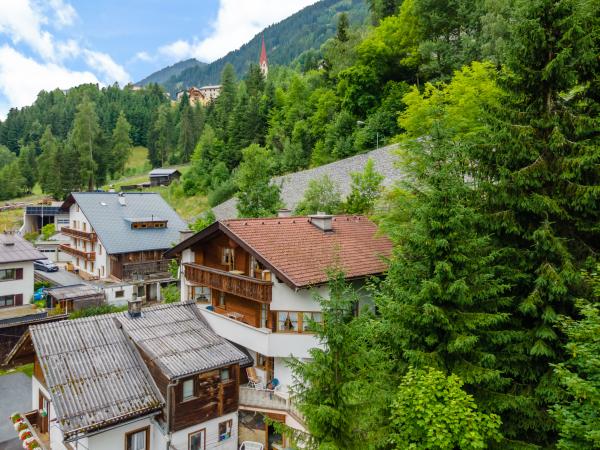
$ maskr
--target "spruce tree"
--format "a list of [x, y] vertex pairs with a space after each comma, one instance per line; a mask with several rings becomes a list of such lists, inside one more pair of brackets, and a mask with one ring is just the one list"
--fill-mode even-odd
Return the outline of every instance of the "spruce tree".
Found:
[[93, 190], [96, 182], [96, 176], [97, 164], [95, 160], [96, 154], [102, 150], [99, 144], [99, 140], [101, 132], [99, 125], [94, 103], [88, 97], [84, 97], [77, 107], [77, 111], [69, 137], [69, 145], [78, 154], [79, 175], [80, 173], [79, 187], [87, 186], [88, 190]]
[[515, 3], [510, 42], [506, 47], [506, 72], [500, 83], [506, 93], [499, 106], [483, 117], [487, 130], [479, 135], [480, 144], [473, 153], [474, 178], [485, 202], [486, 230], [494, 234], [496, 243], [506, 265], [512, 269], [507, 279], [514, 286], [510, 293], [514, 298], [511, 314], [512, 331], [509, 358], [504, 362], [505, 370], [513, 378], [504, 400], [493, 406], [502, 414], [504, 435], [509, 439], [543, 446], [552, 445], [556, 439], [556, 425], [548, 414], [548, 407], [562, 397], [551, 365], [565, 360], [564, 344], [565, 337], [558, 326], [563, 317], [575, 317], [574, 301], [584, 284], [578, 268], [590, 257], [597, 257], [600, 247], [600, 170], [600, 147], [598, 95], [600, 36], [598, 3], [569, 0], [520, 0]]
[[32, 190], [37, 180], [38, 172], [37, 174], [36, 152], [35, 147], [31, 142], [30, 144], [24, 145], [20, 147], [20, 152], [18, 160], [19, 169], [23, 178], [25, 181], [25, 186], [28, 191]]
[[118, 118], [112, 134], [112, 172], [114, 176], [117, 173], [123, 173], [128, 159], [131, 153], [132, 143], [130, 136], [131, 127], [122, 110]]
[[40, 147], [42, 152], [38, 159], [39, 177], [39, 181], [43, 192], [51, 194], [57, 199], [63, 198], [62, 185], [62, 166], [60, 163], [60, 153], [61, 147], [59, 142], [52, 133], [50, 126], [47, 126], [40, 140]]
[[179, 158], [181, 162], [189, 162], [196, 143], [197, 135], [194, 122], [195, 122], [194, 111], [187, 101], [180, 110], [179, 133], [177, 146], [179, 154]]

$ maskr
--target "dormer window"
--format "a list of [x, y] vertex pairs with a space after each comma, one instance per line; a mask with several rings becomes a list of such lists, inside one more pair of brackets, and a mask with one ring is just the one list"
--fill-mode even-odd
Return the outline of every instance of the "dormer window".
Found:
[[147, 217], [145, 218], [132, 218], [126, 219], [131, 225], [131, 229], [146, 229], [167, 228], [167, 220], [155, 217]]

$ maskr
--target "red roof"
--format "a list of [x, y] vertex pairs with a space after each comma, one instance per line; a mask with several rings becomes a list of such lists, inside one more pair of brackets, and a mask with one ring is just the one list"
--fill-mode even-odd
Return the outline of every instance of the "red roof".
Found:
[[261, 52], [259, 60], [259, 64], [262, 65], [264, 62], [266, 65], [267, 61], [267, 56], [264, 38], [264, 35], [262, 38], [262, 45]]
[[384, 258], [390, 256], [393, 243], [386, 237], [378, 235], [378, 227], [364, 216], [333, 216], [332, 231], [325, 232], [313, 225], [308, 217], [301, 217], [229, 220], [221, 222], [229, 231], [241, 240], [279, 273], [296, 287], [301, 287], [328, 282], [327, 271], [337, 264], [344, 272], [347, 278], [359, 278], [383, 273], [388, 268]]

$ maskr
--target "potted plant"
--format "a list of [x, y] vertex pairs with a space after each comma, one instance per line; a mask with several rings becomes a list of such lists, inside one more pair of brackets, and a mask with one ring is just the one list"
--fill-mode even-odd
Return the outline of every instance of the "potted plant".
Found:
[[28, 427], [26, 423], [25, 424], [24, 419], [19, 419], [14, 425], [16, 431], [18, 432], [28, 429]]
[[29, 429], [24, 429], [19, 432], [19, 436], [20, 440], [25, 441], [30, 438], [34, 436], [33, 435]]
[[11, 414], [10, 419], [13, 424], [20, 420], [22, 421], [23, 419], [22, 415], [20, 413], [14, 412], [16, 413]]

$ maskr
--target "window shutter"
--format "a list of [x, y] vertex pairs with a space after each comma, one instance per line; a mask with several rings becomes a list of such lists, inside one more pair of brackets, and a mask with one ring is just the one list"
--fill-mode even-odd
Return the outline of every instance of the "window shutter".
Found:
[[15, 274], [17, 280], [19, 280], [23, 279], [23, 268], [17, 268]]
[[[14, 296], [14, 300], [15, 306], [19, 306], [23, 304], [23, 294], [17, 294]], [[21, 268], [20, 270], [22, 270]]]

